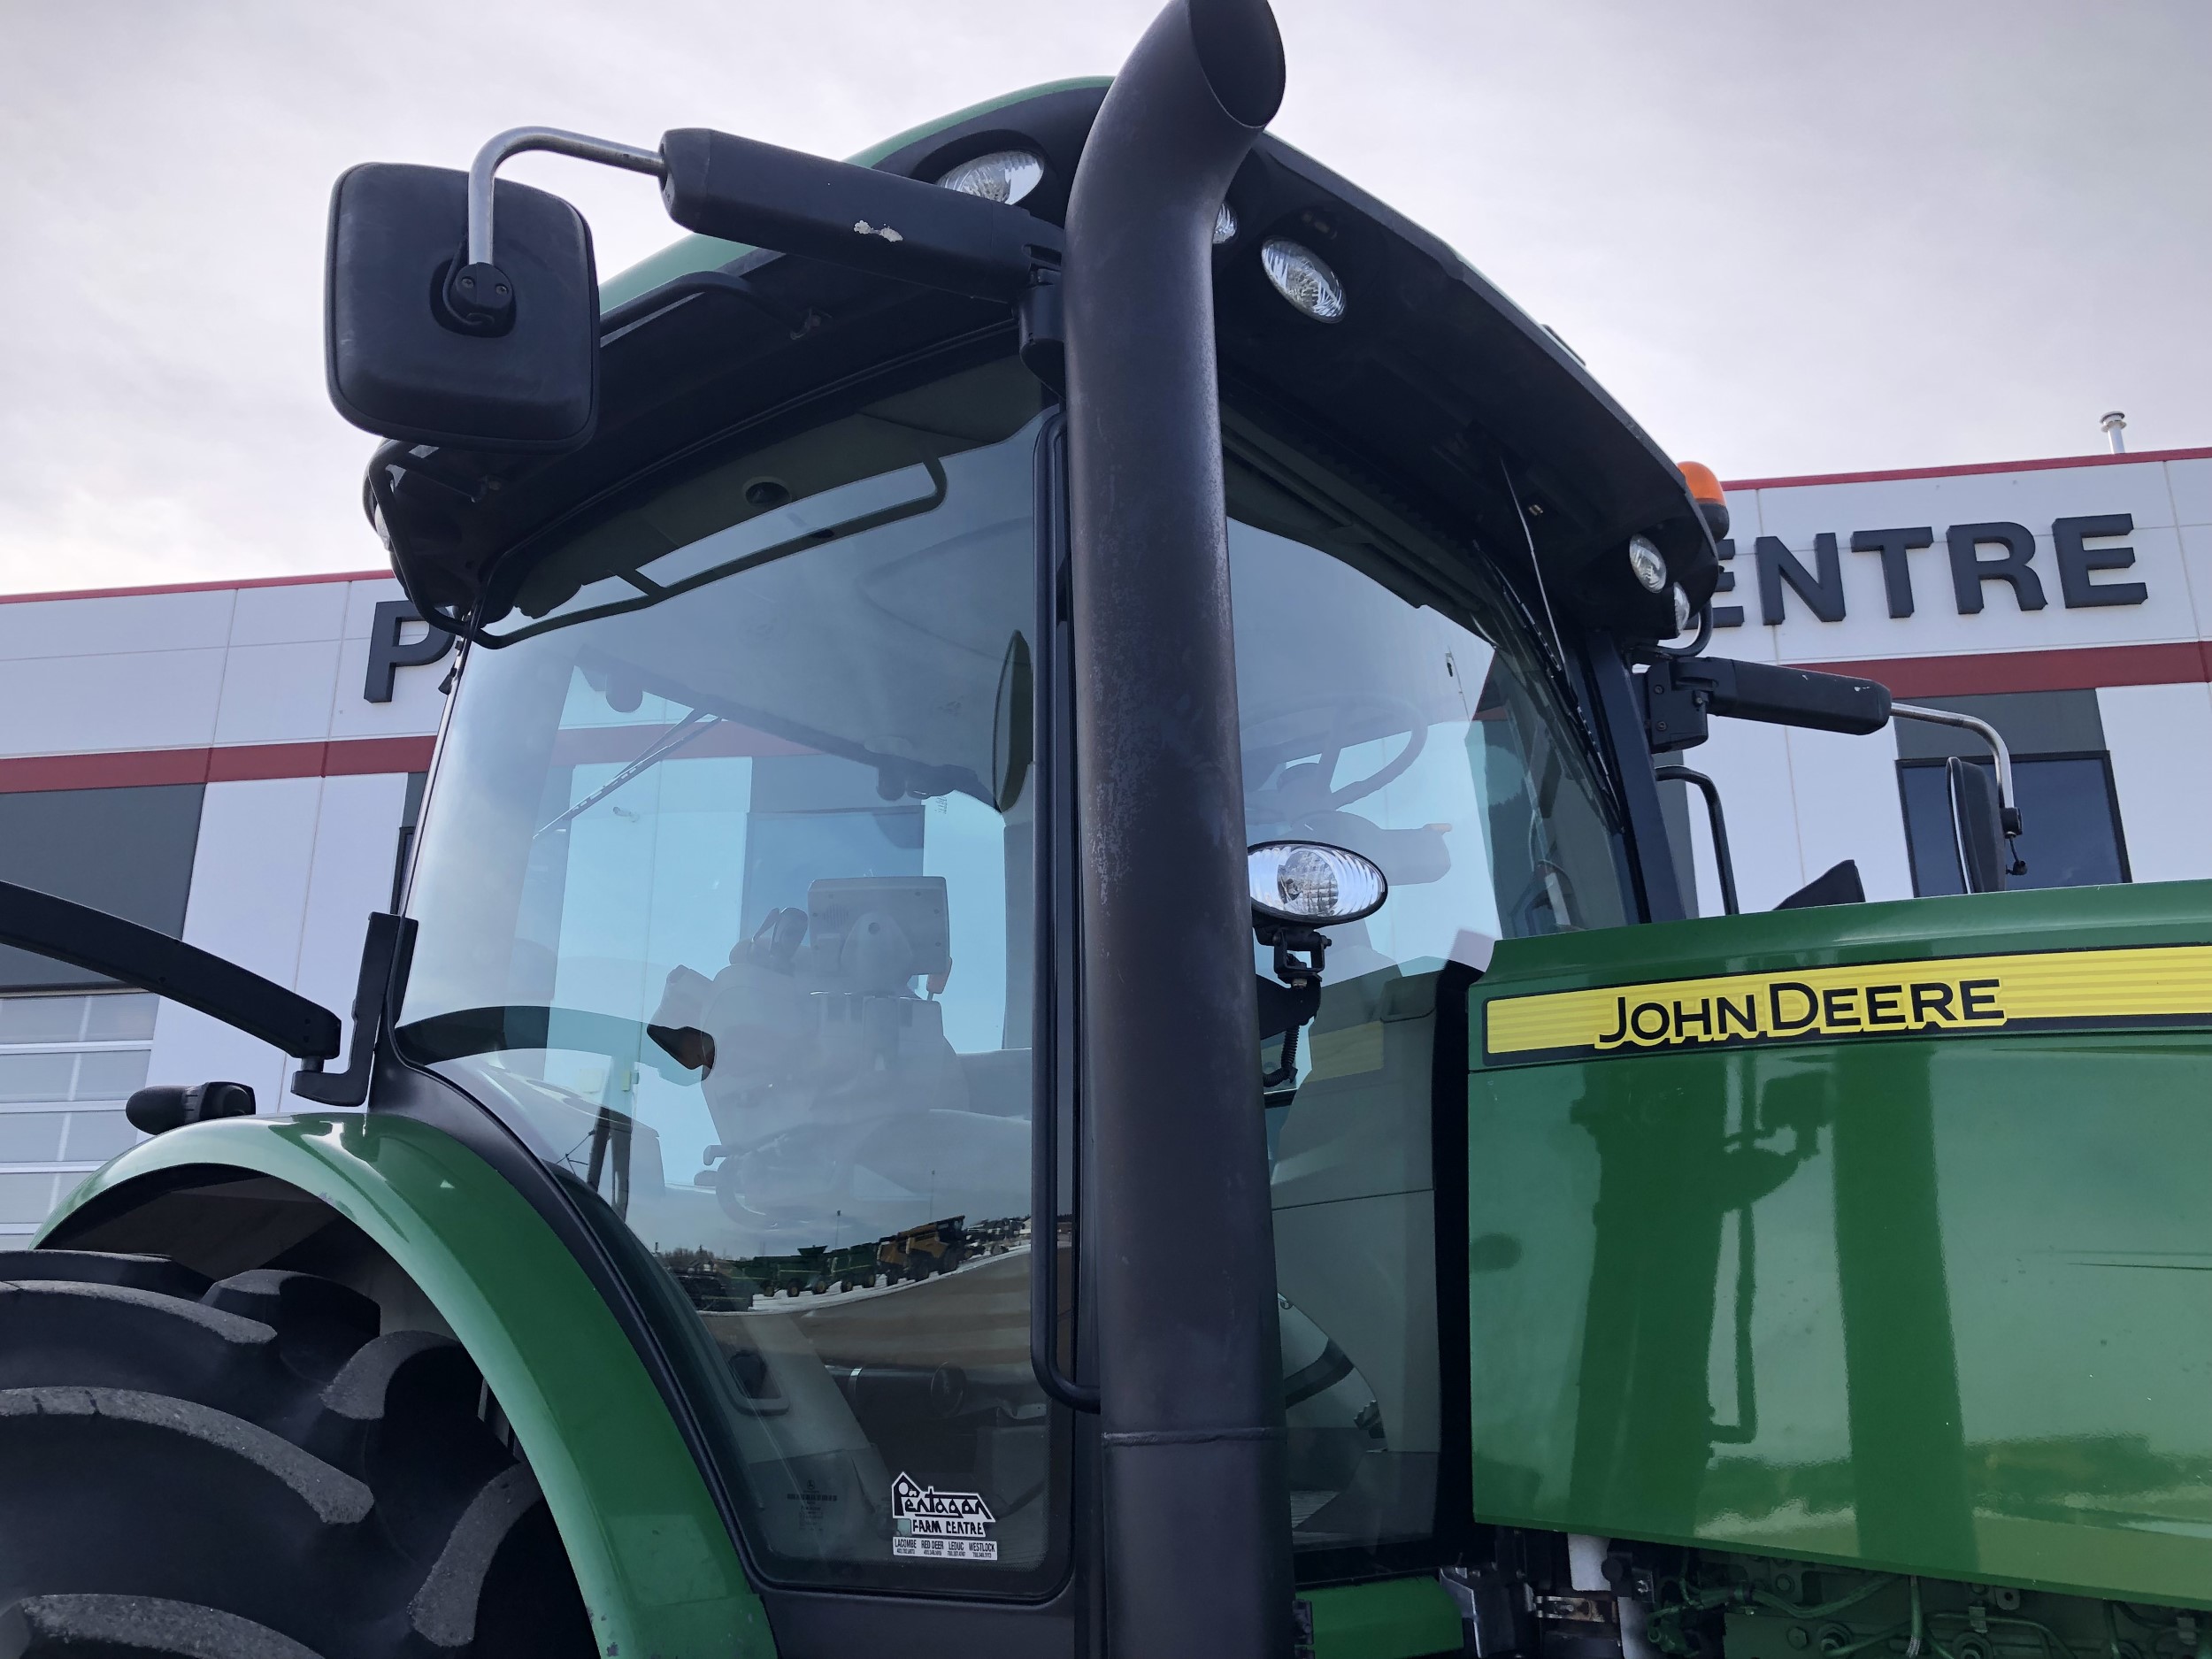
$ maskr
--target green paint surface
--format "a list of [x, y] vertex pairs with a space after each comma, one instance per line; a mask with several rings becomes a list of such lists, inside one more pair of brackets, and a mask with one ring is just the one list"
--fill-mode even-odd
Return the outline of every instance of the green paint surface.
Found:
[[410, 1119], [376, 1115], [332, 1114], [222, 1120], [178, 1129], [136, 1147], [85, 1180], [46, 1227], [95, 1194], [157, 1171], [201, 1164], [255, 1171], [312, 1194], [370, 1235], [417, 1282], [478, 1363], [523, 1444], [569, 1553], [603, 1653], [678, 1659], [772, 1655], [768, 1624], [695, 1463], [644, 1367], [594, 1286], [559, 1240], [505, 1179], [450, 1136]]
[[[1475, 1513], [1483, 1520], [1718, 1547], [2139, 1600], [2212, 1605], [2212, 1217], [2200, 1189], [2212, 1159], [2212, 1028], [1913, 1034], [1481, 1066], [1470, 1076], [1471, 1289]], [[1503, 944], [1470, 1002], [1478, 1022], [1488, 998], [1703, 975], [1990, 954], [2212, 942], [2212, 882], [1993, 895], [1725, 918]]]
[[1313, 1609], [1314, 1659], [1427, 1659], [1428, 1655], [1461, 1652], [1463, 1632], [1457, 1607], [1432, 1575], [1317, 1589], [1302, 1593]]
[[[750, 246], [690, 234], [603, 282], [599, 300], [603, 312], [682, 275], [719, 268], [754, 250]], [[1093, 76], [1056, 81], [989, 99], [902, 132], [848, 158], [852, 164], [866, 166], [932, 134], [1003, 108], [1053, 93], [1110, 85], [1110, 78]]]

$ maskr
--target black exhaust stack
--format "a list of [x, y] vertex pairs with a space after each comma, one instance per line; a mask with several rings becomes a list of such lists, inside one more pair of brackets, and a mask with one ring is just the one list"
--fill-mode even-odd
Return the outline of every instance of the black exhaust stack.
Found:
[[1286, 1655], [1292, 1647], [1290, 1525], [1271, 1226], [1259, 1085], [1213, 317], [1211, 232], [1228, 184], [1283, 95], [1282, 45], [1267, 0], [1173, 0], [1144, 35], [1104, 99], [1074, 180], [1066, 222], [1065, 319], [1074, 641], [1084, 890], [1086, 1121], [1099, 1202], [1090, 1212], [1102, 1423], [1109, 1651], [1144, 1658]]

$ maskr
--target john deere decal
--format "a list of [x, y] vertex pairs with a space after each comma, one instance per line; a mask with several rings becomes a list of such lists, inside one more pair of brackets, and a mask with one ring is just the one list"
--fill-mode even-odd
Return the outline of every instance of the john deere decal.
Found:
[[987, 1535], [996, 1519], [979, 1494], [942, 1492], [921, 1486], [902, 1471], [893, 1483], [894, 1553], [895, 1556], [990, 1562], [997, 1559], [997, 1543]]
[[1494, 998], [1484, 1008], [1483, 1056], [1493, 1064], [1741, 1044], [1976, 1033], [2212, 1024], [2212, 945], [2038, 953], [1808, 969]]

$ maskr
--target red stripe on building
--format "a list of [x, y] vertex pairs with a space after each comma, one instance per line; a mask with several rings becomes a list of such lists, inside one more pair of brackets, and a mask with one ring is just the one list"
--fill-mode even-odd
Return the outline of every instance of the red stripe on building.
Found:
[[329, 741], [325, 742], [248, 745], [0, 758], [0, 794], [418, 772], [428, 769], [435, 739], [427, 735]]
[[343, 776], [427, 771], [434, 750], [435, 737], [425, 735], [335, 741], [322, 746], [325, 750], [321, 776]]
[[1723, 480], [1723, 488], [1731, 491], [1946, 478], [2084, 467], [2159, 464], [2168, 462], [2212, 458], [2212, 448], [2192, 448], [2115, 454], [2096, 454], [2000, 462], [1851, 472]]
[[392, 572], [386, 570], [328, 572], [311, 572], [274, 577], [235, 579], [129, 587], [116, 587], [76, 590], [55, 590], [15, 594], [0, 594], [0, 604], [154, 595], [333, 583], [396, 580]]
[[2039, 651], [2006, 652], [1794, 664], [1810, 669], [1875, 680], [1902, 698], [2093, 688], [2103, 687], [2212, 681], [2212, 641], [2195, 641]]

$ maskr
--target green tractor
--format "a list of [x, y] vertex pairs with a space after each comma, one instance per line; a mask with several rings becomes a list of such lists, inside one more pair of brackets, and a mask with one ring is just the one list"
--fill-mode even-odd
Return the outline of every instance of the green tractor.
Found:
[[[370, 165], [338, 182], [328, 242], [329, 388], [342, 412], [379, 435], [365, 505], [416, 607], [464, 644], [401, 914], [370, 918], [347, 1051], [336, 1015], [192, 947], [22, 888], [0, 888], [0, 935], [207, 1011], [297, 1057], [288, 1114], [221, 1080], [143, 1090], [130, 1110], [150, 1138], [85, 1181], [28, 1250], [0, 1259], [0, 1655], [265, 1656], [1253, 1655], [1363, 1659], [2202, 1659], [2212, 1642], [2212, 1245], [2201, 1188], [2212, 1152], [2212, 888], [2000, 891], [2016, 819], [2003, 769], [1954, 768], [1965, 897], [1868, 904], [1847, 865], [1770, 915], [1692, 916], [1657, 789], [1717, 717], [1870, 733], [1899, 714], [1880, 686], [1704, 656], [1725, 502], [1661, 452], [1563, 349], [1433, 236], [1264, 132], [1283, 88], [1282, 50], [1263, 0], [1171, 0], [1117, 78], [1016, 94], [838, 163], [697, 129], [644, 149], [533, 128], [495, 138], [468, 172]], [[495, 173], [530, 148], [651, 174], [687, 241], [603, 287], [578, 213]]]

